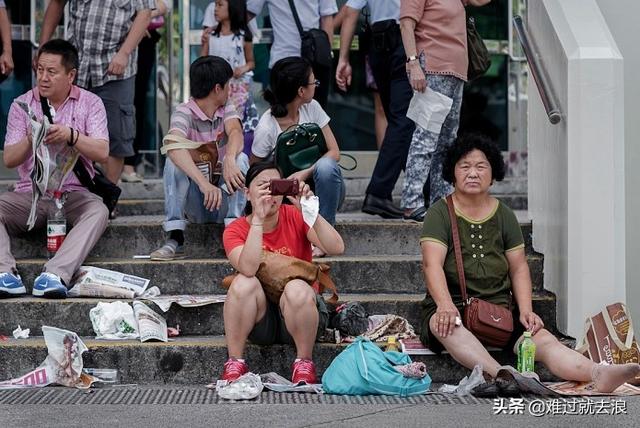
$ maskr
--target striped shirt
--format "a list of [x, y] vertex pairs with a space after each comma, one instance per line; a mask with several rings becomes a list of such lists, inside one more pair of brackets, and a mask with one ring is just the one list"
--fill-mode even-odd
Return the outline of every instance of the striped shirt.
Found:
[[[53, 124], [69, 126], [83, 134], [95, 139], [108, 140], [107, 118], [104, 106], [101, 100], [97, 95], [76, 86], [72, 86], [68, 97], [56, 111]], [[43, 116], [38, 89], [34, 88], [16, 99], [11, 105], [8, 116], [5, 146], [17, 145], [27, 134], [27, 128], [30, 124], [28, 117], [22, 108], [17, 105], [16, 101], [22, 101], [28, 104], [38, 119], [42, 120]], [[30, 175], [33, 168], [33, 156], [30, 154], [26, 161], [18, 167], [19, 179], [14, 190], [19, 193], [32, 192], [32, 185]], [[86, 190], [72, 172], [67, 178], [62, 187], [62, 192]], [[65, 144], [48, 145], [51, 157], [64, 150], [72, 150]], [[92, 176], [94, 175], [94, 169], [91, 161], [81, 155], [82, 160]]]
[[99, 87], [110, 81], [129, 78], [137, 73], [137, 48], [131, 53], [123, 76], [107, 74], [109, 64], [124, 42], [132, 26], [133, 21], [137, 12], [146, 9], [155, 9], [155, 0], [70, 0], [69, 5], [69, 22], [68, 27], [69, 41], [78, 48], [80, 65], [77, 75], [77, 85], [84, 87]]
[[225, 146], [227, 142], [227, 136], [225, 132], [224, 123], [235, 119], [241, 121], [241, 117], [234, 106], [232, 102], [227, 102], [224, 106], [220, 106], [216, 111], [213, 118], [210, 118], [202, 111], [192, 97], [188, 102], [180, 104], [176, 107], [174, 112], [171, 116], [169, 133], [179, 135], [191, 141], [197, 142], [218, 143], [219, 159], [224, 157]]

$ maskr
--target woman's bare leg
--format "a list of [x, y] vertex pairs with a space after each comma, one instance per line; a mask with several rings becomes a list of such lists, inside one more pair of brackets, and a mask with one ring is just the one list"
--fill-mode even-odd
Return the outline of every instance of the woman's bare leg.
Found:
[[266, 297], [259, 281], [254, 277], [247, 277], [239, 273], [232, 283], [228, 291], [223, 310], [225, 337], [227, 344], [229, 357], [238, 359], [242, 358], [248, 336], [255, 325], [265, 316], [267, 308], [267, 302]]
[[430, 331], [435, 336], [458, 363], [471, 370], [477, 365], [480, 364], [485, 372], [492, 377], [496, 376], [498, 369], [501, 365], [493, 358], [475, 336], [463, 326], [455, 327], [452, 334], [443, 339], [436, 331], [436, 318], [432, 316], [429, 322]]
[[316, 295], [314, 289], [305, 282], [300, 280], [292, 280], [285, 287], [284, 292], [280, 300], [280, 306], [287, 330], [291, 335], [296, 346], [297, 358], [304, 359], [311, 359], [313, 348], [317, 334], [319, 320], [319, 316], [316, 304]]
[[632, 379], [640, 373], [640, 365], [636, 364], [613, 365], [609, 366], [598, 365], [581, 354], [567, 347], [557, 340], [558, 339], [545, 329], [541, 329], [532, 338], [536, 346], [536, 360], [542, 362], [555, 375], [563, 379], [578, 381], [594, 381], [598, 392], [611, 392], [624, 383]]

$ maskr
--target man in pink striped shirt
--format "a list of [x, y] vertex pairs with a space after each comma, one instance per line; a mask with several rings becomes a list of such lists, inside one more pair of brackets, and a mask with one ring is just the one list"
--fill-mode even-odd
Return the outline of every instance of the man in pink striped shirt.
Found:
[[[10, 237], [25, 232], [32, 202], [32, 186], [30, 175], [34, 165], [30, 119], [17, 102], [25, 102], [40, 121], [43, 117], [41, 98], [46, 97], [53, 122], [44, 141], [52, 158], [61, 152], [79, 152], [78, 162], [83, 162], [90, 175], [94, 174], [92, 161], [102, 162], [108, 157], [109, 139], [105, 109], [99, 97], [73, 84], [78, 66], [78, 53], [75, 47], [66, 41], [58, 39], [45, 43], [40, 49], [37, 60], [37, 87], [18, 97], [11, 106], [9, 111], [3, 158], [5, 165], [9, 168], [17, 168], [20, 178], [14, 191], [0, 195], [0, 297], [9, 297], [24, 294], [26, 290], [16, 269], [16, 262], [10, 251]], [[72, 227], [58, 251], [44, 266], [44, 271], [34, 282], [33, 295], [51, 298], [64, 298], [72, 276], [101, 236], [108, 223], [108, 211], [101, 198], [91, 193], [72, 172], [60, 185], [65, 199], [64, 210], [68, 224]], [[43, 228], [47, 221], [47, 211], [51, 204], [51, 194], [55, 189], [49, 189], [37, 206], [36, 227]]]
[[[241, 118], [232, 103], [228, 103], [229, 81], [233, 75], [233, 70], [223, 58], [212, 56], [205, 56], [194, 61], [190, 68], [190, 100], [177, 106], [171, 118], [167, 141], [172, 136], [203, 144], [198, 150], [184, 148], [168, 150], [163, 176], [165, 195], [165, 221], [162, 228], [169, 234], [166, 243], [150, 255], [152, 260], [173, 260], [185, 257], [184, 248], [184, 232], [188, 221], [196, 223], [229, 223], [243, 215], [246, 199], [243, 191], [245, 174], [249, 167], [248, 157], [243, 153], [243, 138]], [[218, 178], [214, 173], [215, 165], [207, 165], [207, 146], [217, 145], [222, 175]], [[166, 141], [165, 148], [175, 143]]]

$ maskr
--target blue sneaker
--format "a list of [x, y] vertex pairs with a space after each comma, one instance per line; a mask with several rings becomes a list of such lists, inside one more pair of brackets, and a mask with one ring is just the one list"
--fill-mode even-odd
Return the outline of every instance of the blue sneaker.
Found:
[[54, 274], [46, 272], [42, 272], [35, 280], [32, 293], [35, 296], [49, 298], [67, 298], [67, 289], [62, 282], [60, 277]]
[[19, 275], [15, 275], [11, 273], [7, 272], [8, 273], [0, 273], [0, 298], [16, 297], [17, 296], [26, 294], [26, 290], [23, 284]]

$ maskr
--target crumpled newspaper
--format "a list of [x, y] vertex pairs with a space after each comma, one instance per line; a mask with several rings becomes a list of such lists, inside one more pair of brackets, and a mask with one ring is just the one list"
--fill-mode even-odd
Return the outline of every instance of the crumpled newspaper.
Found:
[[57, 384], [84, 389], [89, 388], [97, 379], [82, 372], [83, 364], [82, 354], [88, 349], [76, 333], [70, 331], [47, 326], [43, 326], [42, 331], [49, 355], [38, 368], [18, 378], [0, 382], [0, 390], [6, 389], [42, 387], [52, 384]]

